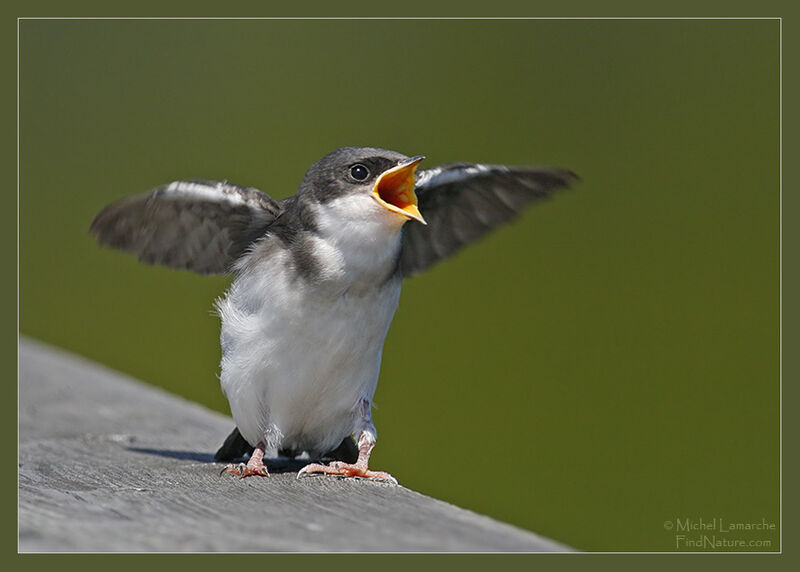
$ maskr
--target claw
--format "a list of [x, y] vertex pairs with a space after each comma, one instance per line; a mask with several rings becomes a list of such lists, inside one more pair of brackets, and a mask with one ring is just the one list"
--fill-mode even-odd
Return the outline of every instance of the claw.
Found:
[[263, 465], [259, 466], [249, 466], [242, 463], [236, 465], [230, 464], [221, 470], [220, 475], [227, 473], [232, 474], [241, 478], [245, 478], [249, 476], [269, 476], [267, 467]]
[[243, 473], [240, 478], [245, 478], [249, 476], [264, 476], [268, 477], [270, 476], [268, 472], [267, 467], [262, 465], [258, 467], [247, 467]]
[[219, 474], [229, 473], [243, 478], [254, 475], [263, 476], [269, 476], [268, 469], [263, 463], [264, 451], [264, 447], [263, 443], [259, 443], [254, 449], [247, 464], [241, 463], [237, 465], [228, 464]]
[[244, 472], [247, 466], [243, 463], [239, 463], [238, 465], [234, 464], [229, 464], [220, 471], [220, 476], [226, 473], [233, 474], [237, 476], [241, 476]]
[[305, 477], [311, 476], [316, 467], [322, 467], [322, 465], [310, 464], [305, 466], [299, 470], [297, 476], [297, 480]]
[[298, 471], [297, 479], [312, 475], [314, 473], [321, 473], [325, 475], [330, 475], [342, 478], [358, 478], [367, 480], [382, 481], [397, 485], [398, 481], [391, 475], [385, 472], [379, 471], [372, 471], [362, 465], [357, 464], [349, 464], [341, 462], [334, 462], [329, 465], [325, 465], [314, 463], [307, 465]]

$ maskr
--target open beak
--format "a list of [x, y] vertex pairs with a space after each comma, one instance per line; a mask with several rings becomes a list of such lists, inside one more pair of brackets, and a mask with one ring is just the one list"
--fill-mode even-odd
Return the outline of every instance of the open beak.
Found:
[[423, 160], [425, 156], [416, 156], [386, 171], [379, 176], [373, 188], [372, 196], [381, 206], [410, 219], [416, 220], [423, 224], [427, 224], [417, 206], [418, 202], [414, 190], [415, 185], [414, 174], [419, 163]]

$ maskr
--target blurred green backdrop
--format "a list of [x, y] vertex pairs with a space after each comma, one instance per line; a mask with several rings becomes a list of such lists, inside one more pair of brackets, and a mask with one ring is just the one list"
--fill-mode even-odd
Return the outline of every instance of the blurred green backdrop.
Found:
[[[341, 145], [374, 145], [429, 157], [423, 166], [458, 160], [566, 166], [583, 176], [581, 186], [527, 212], [521, 220], [424, 275], [408, 281], [385, 350], [375, 418], [380, 435], [373, 466], [392, 472], [407, 486], [588, 550], [674, 550], [676, 539], [664, 522], [687, 518], [778, 521], [779, 513], [778, 217], [779, 203], [778, 21], [22, 21], [20, 25], [20, 326], [22, 333], [66, 348], [227, 413], [217, 380], [218, 322], [209, 310], [229, 280], [139, 265], [133, 257], [96, 247], [87, 230], [94, 213], [113, 199], [184, 177], [218, 178], [258, 187], [279, 198], [292, 194], [309, 164]], [[778, 550], [778, 530], [743, 539], [767, 538]]]

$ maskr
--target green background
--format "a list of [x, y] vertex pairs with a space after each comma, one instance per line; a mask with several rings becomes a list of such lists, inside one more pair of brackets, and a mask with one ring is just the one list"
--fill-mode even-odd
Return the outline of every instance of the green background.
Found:
[[[258, 187], [279, 198], [292, 194], [306, 167], [329, 150], [344, 145], [375, 145], [429, 157], [423, 167], [456, 160], [569, 166], [584, 178], [579, 187], [527, 212], [518, 222], [407, 284], [386, 345], [374, 416], [380, 435], [373, 467], [391, 472], [406, 486], [588, 550], [674, 550], [676, 541], [663, 522], [680, 518], [778, 521], [779, 447], [779, 110], [778, 21], [92, 21], [23, 21], [20, 26], [20, 328], [23, 333], [69, 349], [222, 411], [228, 409], [217, 382], [218, 323], [209, 310], [229, 280], [142, 266], [134, 258], [97, 247], [86, 230], [96, 211], [113, 199], [184, 177], [218, 178]], [[777, 550], [778, 532], [740, 535], [746, 540], [770, 539]]]

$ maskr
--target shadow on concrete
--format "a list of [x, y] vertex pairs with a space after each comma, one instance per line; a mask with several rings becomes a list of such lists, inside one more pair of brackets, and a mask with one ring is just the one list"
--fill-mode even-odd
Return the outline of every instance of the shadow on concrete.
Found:
[[[222, 468], [228, 463], [215, 461], [213, 453], [209, 453], [194, 451], [148, 448], [142, 447], [125, 447], [129, 451], [141, 454], [151, 455], [179, 460], [218, 464]], [[302, 460], [283, 458], [277, 458], [273, 459], [264, 459], [270, 473], [277, 474], [292, 472], [296, 472], [309, 463], [314, 461], [308, 459]], [[246, 462], [248, 457], [243, 457], [232, 461], [233, 463]]]
[[127, 450], [137, 453], [152, 455], [180, 460], [214, 463], [214, 455], [211, 453], [205, 453], [193, 451], [178, 450], [158, 449], [138, 447], [126, 447]]

